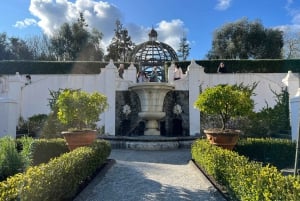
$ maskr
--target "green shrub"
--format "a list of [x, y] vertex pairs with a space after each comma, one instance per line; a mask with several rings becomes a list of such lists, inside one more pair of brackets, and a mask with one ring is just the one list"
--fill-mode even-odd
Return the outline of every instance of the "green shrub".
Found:
[[44, 163], [37, 166], [30, 167], [24, 174], [19, 174], [9, 178], [7, 180], [0, 183], [0, 200], [5, 200], [10, 201], [19, 199], [23, 201], [51, 201], [55, 200], [59, 201], [66, 200], [71, 200], [75, 195], [81, 183], [95, 172], [105, 161], [110, 154], [111, 148], [109, 142], [97, 140], [94, 144], [89, 147], [81, 147], [51, 160], [46, 164]]
[[[38, 137], [40, 134], [48, 117], [48, 115], [44, 114], [37, 114], [30, 117], [26, 120], [21, 117], [20, 116], [17, 129], [17, 133], [18, 133], [32, 137]], [[17, 137], [19, 137], [18, 134]]]
[[[265, 137], [274, 137], [282, 132], [290, 131], [289, 108], [289, 96], [287, 88], [283, 88], [279, 94], [274, 91], [272, 91], [276, 99], [276, 104], [274, 107], [270, 107], [267, 105], [258, 112], [253, 114], [248, 117], [248, 122], [244, 125], [244, 129], [246, 136]], [[285, 138], [291, 138], [290, 132], [287, 132]]]
[[64, 89], [59, 95], [57, 100], [56, 105], [58, 109], [57, 116], [61, 123], [67, 126], [72, 129], [78, 130], [95, 128], [95, 122], [99, 121], [99, 115], [105, 111], [108, 107], [107, 97], [104, 95], [98, 92], [89, 93], [85, 91], [79, 90], [68, 89]]
[[38, 139], [33, 142], [30, 149], [31, 153], [32, 162], [31, 165], [38, 165], [42, 163], [47, 163], [52, 158], [60, 156], [60, 155], [69, 151], [67, 146], [65, 140], [61, 138], [56, 138], [58, 139]]
[[22, 157], [22, 158], [24, 169], [27, 169], [32, 163], [32, 156], [31, 147], [35, 140], [33, 138], [25, 136], [26, 137], [22, 137], [16, 140], [17, 145], [19, 145], [19, 150], [18, 150]]
[[293, 167], [295, 158], [296, 143], [290, 140], [284, 139], [275, 139], [269, 138], [265, 139], [251, 138], [241, 139], [238, 143], [235, 149], [239, 154], [247, 157], [251, 160], [259, 161], [265, 164], [270, 164], [275, 166], [279, 169]]
[[194, 107], [200, 111], [206, 114], [219, 116], [222, 121], [222, 130], [226, 130], [224, 129], [229, 127], [227, 123], [234, 117], [246, 116], [252, 113], [254, 106], [254, 101], [250, 98], [257, 84], [255, 83], [251, 86], [244, 86], [243, 84], [237, 85], [217, 85], [213, 87], [206, 88], [202, 93], [200, 93], [197, 99], [194, 103]]
[[23, 168], [23, 164], [21, 155], [17, 152], [16, 144], [14, 139], [10, 137], [2, 137], [4, 138], [0, 138], [0, 181], [6, 178], [19, 172], [22, 172]]
[[51, 112], [48, 116], [48, 117], [44, 125], [44, 127], [41, 132], [40, 137], [41, 138], [49, 139], [56, 138], [62, 138], [61, 132], [67, 130], [67, 126], [66, 126], [61, 123], [60, 122], [57, 117], [57, 114], [53, 112]]
[[41, 134], [40, 137], [43, 138], [49, 139], [54, 138], [62, 138], [61, 132], [64, 131], [65, 131], [69, 128], [67, 126], [62, 124], [58, 119], [57, 113], [58, 111], [57, 102], [59, 95], [65, 90], [60, 88], [59, 90], [49, 90], [49, 93], [50, 97], [48, 100], [48, 104], [50, 108], [51, 111], [44, 125], [44, 129], [43, 129]]
[[262, 163], [249, 161], [249, 159], [244, 156], [240, 156], [238, 153], [220, 148], [221, 147], [214, 146], [208, 143], [207, 140], [201, 140], [199, 139], [193, 143], [191, 153], [194, 160], [198, 164], [210, 175], [214, 177], [218, 182], [226, 187], [229, 193], [234, 200], [265, 201], [263, 200], [270, 201], [276, 200], [285, 201], [295, 201], [300, 200], [300, 177], [284, 176], [273, 166], [263, 166]]

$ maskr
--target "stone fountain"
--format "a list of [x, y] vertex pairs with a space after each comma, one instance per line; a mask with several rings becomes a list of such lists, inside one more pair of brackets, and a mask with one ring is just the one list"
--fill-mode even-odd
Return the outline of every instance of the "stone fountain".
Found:
[[140, 100], [141, 108], [141, 112], [138, 113], [139, 117], [146, 121], [146, 125], [145, 123], [146, 130], [144, 131], [144, 135], [147, 136], [160, 136], [159, 125], [158, 121], [163, 118], [164, 118], [166, 114], [163, 110], [163, 105], [165, 97], [167, 93], [175, 88], [173, 85], [165, 83], [151, 82], [146, 82], [144, 83], [140, 83], [133, 85], [129, 87], [129, 90], [135, 92], [138, 96]]
[[[140, 103], [131, 102], [129, 97], [127, 98], [129, 107], [131, 106], [140, 105], [140, 108], [135, 108], [134, 116], [130, 114], [128, 118], [134, 118], [133, 122], [139, 122], [140, 119], [145, 123], [145, 127], [143, 127], [143, 134], [142, 131], [138, 129], [139, 131], [138, 135], [132, 135], [130, 132], [129, 135], [103, 136], [100, 138], [107, 140], [111, 143], [112, 148], [118, 149], [149, 150], [169, 150], [181, 148], [190, 148], [191, 144], [198, 137], [194, 136], [187, 136], [181, 135], [171, 136], [167, 136], [159, 129], [163, 127], [161, 127], [160, 122], [161, 120], [165, 121], [166, 119], [171, 117], [166, 117], [167, 114], [170, 115], [170, 109], [165, 111], [164, 104], [168, 92], [175, 92], [175, 86], [171, 84], [167, 83], [155, 82], [145, 82], [133, 84], [128, 87], [130, 94], [134, 94], [134, 101], [137, 94]], [[120, 95], [120, 99], [124, 98], [126, 93], [122, 92]], [[133, 129], [135, 129], [138, 124], [134, 124]], [[169, 107], [175, 107], [170, 105], [169, 105]]]

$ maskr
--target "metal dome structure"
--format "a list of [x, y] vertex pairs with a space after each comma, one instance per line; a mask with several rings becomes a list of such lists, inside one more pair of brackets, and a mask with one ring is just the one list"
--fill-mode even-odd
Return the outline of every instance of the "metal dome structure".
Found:
[[157, 41], [157, 37], [158, 35], [156, 31], [152, 28], [152, 29], [148, 35], [149, 35], [149, 41], [140, 44], [135, 47], [132, 52], [131, 57], [131, 61], [140, 65], [140, 69], [148, 74], [151, 72], [153, 67], [156, 66], [160, 75], [161, 82], [162, 81], [164, 81], [164, 68], [165, 62], [170, 61], [178, 61], [178, 57], [176, 53], [172, 47], [162, 42]]

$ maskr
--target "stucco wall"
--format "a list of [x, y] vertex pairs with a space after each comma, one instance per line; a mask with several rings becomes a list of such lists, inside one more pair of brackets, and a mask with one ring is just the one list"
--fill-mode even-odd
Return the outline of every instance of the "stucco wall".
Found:
[[286, 86], [282, 83], [282, 79], [286, 76], [286, 74], [278, 73], [263, 74], [255, 73], [248, 73], [246, 74], [243, 73], [239, 74], [203, 74], [201, 85], [202, 89], [219, 84], [238, 84], [242, 83], [245, 85], [251, 85], [254, 83], [258, 83], [254, 91], [256, 95], [252, 97], [255, 102], [255, 110], [258, 111], [267, 105], [273, 107], [276, 102], [275, 94], [272, 91], [280, 93], [281, 89]]
[[[26, 83], [25, 75], [3, 75], [0, 88], [6, 88], [0, 91], [0, 97], [7, 97], [18, 102], [18, 111], [16, 114], [17, 117], [21, 116], [26, 119], [31, 116], [37, 114], [48, 114], [50, 111], [48, 104], [49, 94], [49, 90], [57, 90], [60, 88], [67, 88], [82, 89], [89, 92], [98, 91], [108, 96], [109, 104], [109, 108], [105, 113], [101, 115], [101, 122], [97, 125], [105, 125], [107, 134], [116, 135], [115, 129], [116, 109], [115, 103], [118, 98], [117, 91], [126, 91], [130, 85], [136, 82], [136, 68], [132, 65], [125, 72], [124, 79], [119, 78], [117, 72], [117, 68], [112, 62], [99, 74], [51, 75], [31, 75], [31, 83]], [[192, 61], [184, 78], [177, 81], [173, 81], [172, 74], [174, 66], [169, 67], [168, 78], [170, 83], [175, 85], [175, 90], [182, 91], [189, 91], [188, 104], [189, 108], [189, 120], [190, 136], [200, 132], [200, 113], [192, 106], [199, 93], [200, 88], [203, 90], [208, 87], [220, 84], [234, 84], [242, 83], [246, 85], [256, 82], [259, 84], [255, 90], [256, 96], [253, 97], [255, 104], [255, 110], [257, 111], [268, 104], [271, 108], [275, 103], [275, 96], [272, 91], [279, 93], [284, 85], [281, 80], [287, 75], [285, 73], [271, 74], [260, 74], [256, 73], [242, 74], [205, 74], [203, 68]], [[5, 118], [5, 114], [0, 114], [0, 118]]]

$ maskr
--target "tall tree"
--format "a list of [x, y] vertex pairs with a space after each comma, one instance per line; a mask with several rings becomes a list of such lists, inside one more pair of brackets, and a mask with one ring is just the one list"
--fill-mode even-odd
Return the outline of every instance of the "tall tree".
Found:
[[292, 30], [286, 30], [284, 34], [284, 48], [283, 46], [284, 57], [287, 59], [291, 59], [300, 58], [300, 32], [290, 31]]
[[181, 37], [179, 45], [179, 49], [177, 50], [178, 54], [178, 57], [182, 59], [180, 60], [186, 60], [189, 55], [190, 52], [189, 52], [191, 48], [189, 46], [189, 42], [188, 44], [187, 38], [184, 34], [183, 37]]
[[128, 33], [127, 29], [123, 28], [123, 26], [119, 20], [116, 21], [116, 26], [115, 33], [114, 37], [113, 37], [111, 42], [107, 49], [108, 53], [105, 57], [106, 57], [106, 61], [107, 60], [111, 59], [115, 61], [121, 61], [125, 62], [128, 61], [128, 57], [133, 49], [135, 45], [134, 44], [131, 40], [131, 38]]
[[60, 28], [56, 34], [51, 38], [51, 49], [53, 52], [57, 60], [61, 60], [65, 61], [66, 60], [73, 60], [75, 59], [75, 55], [73, 53], [72, 44], [74, 40], [73, 38], [73, 34], [70, 26], [68, 23], [64, 23]]
[[10, 59], [10, 55], [9, 46], [7, 35], [6, 33], [1, 33], [0, 36], [0, 60], [6, 60]]
[[33, 58], [33, 53], [32, 53], [24, 40], [15, 37], [11, 37], [10, 39], [9, 37], [10, 44], [11, 58], [9, 59], [20, 60], [32, 60]]
[[247, 18], [244, 18], [236, 22], [225, 24], [220, 28], [215, 31], [212, 43], [212, 49], [208, 52], [207, 57], [210, 59], [252, 59], [277, 59], [282, 58], [283, 36], [283, 32], [275, 29], [270, 29], [263, 27], [260, 21], [249, 22]]
[[28, 46], [33, 55], [33, 59], [36, 60], [49, 60], [47, 61], [55, 60], [55, 58], [51, 51], [51, 46], [49, 37], [48, 37], [45, 35], [34, 35], [36, 36], [31, 36], [25, 39], [26, 43]]
[[90, 33], [87, 29], [88, 25], [86, 24], [82, 13], [81, 12], [78, 20], [70, 25], [69, 23], [64, 23], [60, 28], [56, 34], [51, 38], [51, 44], [52, 50], [56, 56], [57, 60], [102, 60], [103, 56], [103, 51], [100, 46], [100, 42], [102, 39], [103, 34], [94, 29]]

